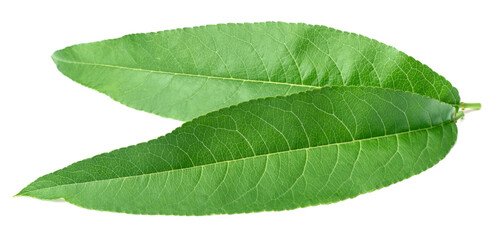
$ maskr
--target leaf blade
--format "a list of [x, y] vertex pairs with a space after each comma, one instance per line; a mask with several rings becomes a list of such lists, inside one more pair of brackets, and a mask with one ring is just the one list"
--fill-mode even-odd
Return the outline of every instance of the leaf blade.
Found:
[[393, 48], [365, 37], [321, 26], [275, 22], [250, 24], [223, 24], [173, 30], [155, 33], [127, 35], [122, 38], [72, 46], [54, 53], [53, 60], [62, 73], [77, 82], [99, 91], [128, 106], [163, 116], [185, 121], [215, 110], [252, 99], [284, 95], [332, 85], [374, 86], [413, 92], [452, 104], [460, 103], [458, 93], [449, 82], [426, 66]]
[[434, 165], [448, 153], [456, 139], [456, 126], [452, 120], [455, 109], [450, 105], [415, 94], [375, 88], [355, 87], [333, 87], [295, 94], [290, 96], [255, 100], [208, 114], [184, 125], [172, 133], [161, 138], [87, 159], [41, 178], [22, 190], [19, 194], [45, 199], [63, 198], [74, 204], [93, 209], [143, 214], [203, 215], [217, 213], [237, 213], [270, 210], [280, 210], [339, 201], [391, 184], [418, 173]]

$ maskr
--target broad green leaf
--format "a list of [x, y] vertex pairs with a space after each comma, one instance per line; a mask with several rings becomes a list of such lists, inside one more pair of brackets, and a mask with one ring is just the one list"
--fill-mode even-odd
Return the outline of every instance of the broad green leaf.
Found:
[[126, 35], [122, 38], [72, 46], [54, 53], [53, 59], [62, 73], [79, 83], [99, 91], [128, 106], [174, 119], [186, 121], [218, 109], [256, 98], [285, 95], [327, 86], [373, 86], [416, 93], [451, 104], [458, 104], [460, 100], [457, 90], [446, 80], [426, 66], [394, 48], [362, 36], [322, 26], [276, 22], [248, 24], [223, 24], [173, 30], [154, 33]]
[[213, 112], [186, 123], [171, 133], [154, 140], [96, 156], [73, 164], [65, 168], [40, 178], [21, 191], [18, 195], [47, 199], [63, 199], [76, 205], [91, 209], [140, 214], [203, 215], [209, 214], [240, 213], [288, 209], [335, 202], [390, 185], [430, 168], [444, 157], [456, 141], [455, 108], [451, 105], [417, 94], [380, 88], [343, 86], [339, 87], [327, 87], [292, 95], [253, 100]]

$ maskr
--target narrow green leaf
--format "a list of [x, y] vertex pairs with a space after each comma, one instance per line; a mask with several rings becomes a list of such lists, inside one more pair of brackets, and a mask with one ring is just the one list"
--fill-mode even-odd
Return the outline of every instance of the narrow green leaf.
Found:
[[457, 90], [446, 80], [426, 66], [394, 48], [362, 36], [322, 26], [276, 22], [248, 24], [223, 24], [173, 30], [154, 33], [128, 35], [118, 39], [72, 46], [54, 53], [53, 59], [61, 72], [75, 81], [106, 94], [112, 98], [131, 107], [171, 118], [186, 121], [215, 110], [252, 99], [284, 95], [327, 86], [374, 86], [417, 93], [451, 104], [458, 104], [460, 100]]
[[40, 178], [21, 191], [18, 195], [47, 199], [63, 199], [76, 205], [91, 209], [140, 214], [198, 215], [282, 210], [340, 201], [349, 198], [384, 187], [419, 173], [435, 164], [445, 156], [456, 141], [457, 129], [454, 122], [455, 108], [448, 104], [421, 95], [393, 90], [368, 87], [328, 87], [287, 96], [258, 99], [210, 113], [185, 124], [171, 133], [154, 140], [96, 156], [73, 164], [65, 168]]

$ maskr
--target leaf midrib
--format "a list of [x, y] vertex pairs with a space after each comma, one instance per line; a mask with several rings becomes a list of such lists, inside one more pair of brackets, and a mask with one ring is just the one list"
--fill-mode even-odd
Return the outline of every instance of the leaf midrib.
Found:
[[152, 70], [139, 68], [119, 66], [115, 65], [96, 63], [85, 62], [71, 61], [60, 58], [53, 55], [52, 58], [55, 61], [64, 62], [64, 63], [85, 65], [103, 67], [113, 68], [120, 69], [145, 72], [154, 73], [167, 74], [179, 76], [183, 76], [203, 78], [212, 79], [217, 79], [237, 81], [248, 82], [258, 82], [256, 83], [283, 85], [287, 86], [304, 87], [314, 88], [315, 89], [322, 88], [322, 86], [314, 86], [310, 85], [298, 84], [279, 82], [259, 80], [251, 79], [247, 79], [227, 77], [213, 76], [194, 74], [174, 72], [163, 71], [157, 70]]
[[168, 172], [169, 173], [177, 171], [182, 171], [191, 169], [196, 168], [202, 168], [207, 166], [233, 162], [238, 161], [243, 161], [248, 159], [262, 157], [266, 156], [266, 157], [279, 154], [292, 152], [297, 151], [307, 150], [337, 145], [347, 144], [352, 143], [370, 140], [390, 137], [398, 135], [410, 134], [411, 133], [425, 131], [436, 128], [445, 126], [445, 125], [453, 122], [453, 120], [449, 120], [440, 124], [424, 128], [420, 128], [415, 130], [410, 130], [403, 132], [401, 132], [368, 138], [356, 139], [349, 141], [343, 142], [333, 143], [317, 146], [308, 147], [296, 149], [291, 149], [283, 151], [275, 152], [241, 158], [218, 162], [210, 163], [202, 165], [193, 166], [185, 168], [174, 169], [163, 171], [156, 172], [137, 175], [120, 177], [89, 181], [64, 184], [43, 188], [33, 190], [18, 194], [19, 195], [26, 195], [26, 194], [42, 190], [79, 184], [84, 184], [100, 182], [106, 181], [121, 180], [131, 178], [149, 176]]
[[326, 87], [356, 87], [373, 88], [380, 89], [397, 91], [402, 92], [413, 94], [432, 99], [436, 100], [441, 103], [448, 104], [453, 106], [457, 106], [459, 104], [450, 103], [443, 101], [439, 98], [435, 98], [416, 92], [407, 91], [399, 89], [388, 88], [380, 86], [353, 85], [334, 85], [318, 86], [299, 84], [269, 81], [249, 79], [233, 78], [227, 77], [213, 76], [193, 74], [171, 72], [165, 71], [144, 69], [140, 68], [136, 68], [120, 66], [105, 64], [97, 63], [81, 62], [65, 60], [54, 55], [56, 54], [52, 55], [52, 59], [56, 61], [72, 64], [76, 64], [94, 66], [113, 68], [120, 69], [153, 73], [167, 74], [179, 76], [183, 76], [203, 78], [212, 79], [217, 79], [237, 81], [248, 82], [254, 82], [264, 84], [268, 84], [283, 85], [293, 87], [303, 87], [313, 89], [320, 89]]

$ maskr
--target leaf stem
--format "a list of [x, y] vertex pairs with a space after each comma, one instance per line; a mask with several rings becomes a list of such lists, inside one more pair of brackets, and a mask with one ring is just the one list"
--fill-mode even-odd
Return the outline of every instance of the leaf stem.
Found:
[[456, 121], [464, 117], [464, 115], [465, 115], [463, 111], [458, 111], [460, 112], [457, 112], [453, 120], [453, 121], [457, 122]]
[[477, 110], [481, 109], [481, 104], [479, 103], [467, 103], [461, 102], [458, 106], [460, 107], [458, 108], [464, 109], [468, 108]]

